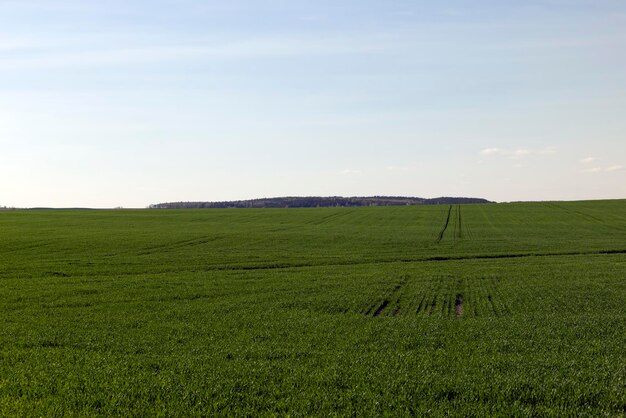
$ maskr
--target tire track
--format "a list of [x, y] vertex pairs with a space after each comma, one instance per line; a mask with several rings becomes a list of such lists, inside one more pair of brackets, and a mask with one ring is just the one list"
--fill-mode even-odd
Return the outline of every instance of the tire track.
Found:
[[350, 214], [355, 212], [355, 210], [351, 210], [347, 209], [348, 210], [339, 211], [336, 213], [332, 213], [328, 215], [324, 216], [320, 218], [316, 218], [305, 222], [305, 224], [318, 226], [326, 223], [334, 221], [338, 218], [344, 217]]
[[441, 242], [447, 229], [449, 225], [451, 214], [452, 209], [452, 205], [449, 205], [449, 207], [446, 219], [442, 229], [441, 229], [439, 233], [436, 241], [437, 243]]
[[475, 239], [474, 234], [471, 227], [470, 228], [470, 223], [467, 223], [467, 222], [463, 224], [464, 233], [465, 235], [465, 239], [472, 240], [474, 240]]
[[380, 303], [377, 302], [372, 305], [366, 310], [365, 315], [369, 317], [370, 313], [372, 317], [377, 317], [381, 315], [391, 303], [395, 301], [397, 305], [392, 315], [395, 316], [399, 313], [400, 307], [400, 296], [396, 297], [397, 295], [401, 294], [401, 290], [406, 284], [408, 279], [405, 277], [391, 289], [387, 293], [383, 299]]
[[[420, 258], [410, 259], [375, 260], [359, 262], [301, 263], [272, 263], [257, 265], [244, 265], [238, 264], [203, 266], [171, 269], [166, 271], [150, 272], [151, 275], [160, 274], [170, 274], [173, 272], [187, 272], [189, 273], [223, 271], [253, 271], [301, 269], [323, 267], [359, 266], [400, 263], [405, 264], [438, 262], [447, 261], [479, 260], [510, 259], [540, 257], [587, 256], [626, 254], [626, 249], [612, 249], [610, 250], [586, 251], [533, 253], [495, 254], [457, 255], [459, 256], [429, 256]], [[127, 276], [146, 273], [145, 269], [140, 272], [136, 271], [124, 272], [120, 271], [115, 273], [118, 276]], [[9, 272], [0, 271], [0, 277], [8, 277]], [[78, 276], [81, 274], [70, 274], [69, 277]]]
[[374, 311], [373, 317], [376, 317], [380, 315], [386, 308], [389, 304], [389, 300], [385, 299], [375, 312]]
[[179, 249], [187, 247], [197, 246], [214, 242], [223, 239], [223, 236], [213, 235], [215, 236], [202, 237], [189, 239], [185, 240], [177, 241], [169, 243], [146, 247], [138, 252], [137, 255], [148, 255], [152, 254], [156, 252], [165, 252]]
[[424, 309], [425, 312], [428, 311], [428, 315], [431, 316], [434, 314], [437, 306], [437, 300], [439, 295], [439, 291], [440, 291], [443, 285], [445, 278], [440, 278], [437, 282], [433, 292], [433, 296], [431, 301], [429, 301]]
[[436, 306], [437, 296], [435, 293], [431, 302], [429, 310], [429, 316], [433, 314], [435, 310]]
[[461, 205], [457, 205], [457, 227], [458, 233], [457, 237], [458, 239], [462, 239], [463, 237], [462, 220], [461, 209]]
[[[572, 216], [578, 217], [580, 219], [584, 220], [590, 224], [595, 224], [600, 225], [605, 228], [610, 230], [615, 229], [625, 230], [626, 227], [613, 224], [607, 224], [606, 219], [601, 218], [586, 212], [582, 210], [568, 207], [551, 202], [546, 202], [544, 205], [549, 208], [554, 210], [558, 210], [566, 213]], [[592, 230], [595, 228], [589, 228]]]
[[416, 313], [417, 314], [419, 315], [421, 312], [423, 307], [425, 310], [425, 307], [426, 293], [424, 293], [421, 298], [417, 308]]

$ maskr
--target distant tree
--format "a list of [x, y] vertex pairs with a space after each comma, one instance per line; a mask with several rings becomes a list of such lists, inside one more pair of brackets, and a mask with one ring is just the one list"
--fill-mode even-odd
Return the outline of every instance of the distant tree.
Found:
[[415, 197], [387, 196], [359, 197], [312, 197], [291, 197], [267, 198], [239, 201], [207, 202], [176, 202], [152, 204], [148, 208], [155, 209], [207, 208], [300, 208], [323, 207], [348, 207], [371, 206], [395, 206], [418, 205], [449, 204], [492, 203], [485, 199], [457, 197], [443, 197], [431, 199], [427, 199]]

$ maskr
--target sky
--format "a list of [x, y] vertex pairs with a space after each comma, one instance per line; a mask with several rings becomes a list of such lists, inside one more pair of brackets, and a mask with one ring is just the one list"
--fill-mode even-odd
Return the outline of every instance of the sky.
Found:
[[145, 207], [152, 203], [176, 201], [215, 201], [282, 196], [334, 196], [399, 195], [426, 197], [468, 196], [500, 201], [626, 198], [626, 3], [622, 0], [462, 0], [440, 1], [402, 0], [106, 0], [0, 0], [0, 207]]

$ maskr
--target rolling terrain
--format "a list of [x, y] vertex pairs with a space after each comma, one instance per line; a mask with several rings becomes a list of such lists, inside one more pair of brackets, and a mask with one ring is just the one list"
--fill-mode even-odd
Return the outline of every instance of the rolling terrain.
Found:
[[626, 408], [626, 200], [608, 201], [292, 209], [49, 211], [0, 211], [0, 416], [112, 415], [139, 416], [166, 415], [379, 415], [624, 416]]

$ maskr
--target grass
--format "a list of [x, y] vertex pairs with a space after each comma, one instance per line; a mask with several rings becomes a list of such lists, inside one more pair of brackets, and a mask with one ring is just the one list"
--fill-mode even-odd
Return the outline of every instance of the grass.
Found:
[[626, 403], [626, 200], [589, 202], [369, 208], [143, 211], [24, 211], [0, 212], [0, 416], [110, 415], [141, 416], [220, 415], [374, 415], [625, 416]]

